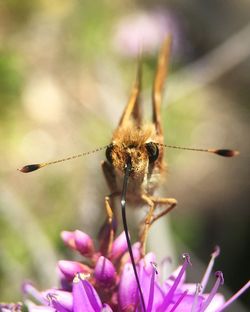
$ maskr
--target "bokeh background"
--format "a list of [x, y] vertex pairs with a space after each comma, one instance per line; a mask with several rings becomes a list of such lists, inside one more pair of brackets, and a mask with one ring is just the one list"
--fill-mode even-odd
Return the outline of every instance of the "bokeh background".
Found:
[[[169, 166], [168, 176], [159, 194], [177, 198], [179, 204], [169, 217], [154, 227], [150, 243], [151, 249], [164, 249], [173, 259], [173, 263], [179, 261], [178, 255], [188, 251], [194, 261], [189, 280], [198, 281], [215, 245], [220, 245], [222, 252], [214, 267], [223, 271], [227, 296], [239, 289], [249, 278], [250, 272], [249, 257], [250, 224], [249, 195], [249, 173], [250, 23], [250, 3], [246, 0], [221, 1], [217, 0], [169, 1], [79, 1], [59, 0], [50, 1], [12, 0], [0, 2], [0, 168], [0, 301], [12, 301], [21, 300], [21, 282], [26, 279], [32, 280], [38, 288], [50, 287], [56, 283], [55, 265], [57, 260], [73, 256], [65, 249], [60, 239], [59, 231], [79, 228], [97, 237], [98, 228], [104, 219], [103, 199], [108, 190], [101, 171], [100, 162], [104, 157], [103, 151], [78, 160], [58, 165], [27, 175], [20, 174], [16, 169], [27, 163], [42, 162], [93, 149], [108, 144], [127, 99], [135, 74], [138, 46], [143, 46], [144, 56], [143, 98], [146, 118], [150, 117], [150, 95], [157, 51], [164, 36], [170, 31], [174, 36], [173, 52], [171, 58], [171, 68], [162, 110], [166, 143], [195, 147], [226, 147], [240, 149], [241, 155], [234, 159], [226, 159], [207, 154], [168, 149], [165, 156]], [[247, 311], [250, 305], [249, 295], [245, 294], [232, 311]], [[132, 217], [129, 222], [132, 230], [135, 226]], [[167, 228], [168, 236], [161, 235]]]

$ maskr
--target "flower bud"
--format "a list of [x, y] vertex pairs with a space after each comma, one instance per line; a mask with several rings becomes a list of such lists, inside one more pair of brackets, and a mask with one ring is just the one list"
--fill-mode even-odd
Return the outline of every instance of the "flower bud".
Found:
[[86, 265], [82, 264], [78, 262], [72, 261], [62, 260], [58, 262], [58, 267], [61, 272], [62, 272], [66, 279], [72, 281], [75, 276], [78, 273], [82, 273], [89, 274], [93, 271]]
[[79, 230], [77, 230], [74, 232], [75, 238], [75, 246], [76, 248], [82, 255], [87, 256], [92, 255], [94, 251], [94, 246], [93, 241], [90, 236]]
[[117, 259], [123, 255], [127, 250], [127, 243], [126, 238], [124, 230], [114, 241], [112, 245], [111, 254], [111, 259]]
[[95, 267], [94, 273], [95, 279], [96, 277], [97, 282], [107, 285], [113, 284], [115, 282], [116, 272], [114, 267], [110, 260], [102, 256], [98, 258], [98, 260]]

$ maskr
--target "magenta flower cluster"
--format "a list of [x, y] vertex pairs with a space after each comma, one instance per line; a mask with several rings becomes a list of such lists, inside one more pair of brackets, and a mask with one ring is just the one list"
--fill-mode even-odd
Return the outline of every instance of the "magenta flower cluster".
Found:
[[183, 255], [183, 264], [174, 271], [164, 282], [160, 282], [155, 256], [152, 252], [142, 258], [140, 251], [140, 243], [135, 243], [132, 247], [144, 300], [145, 311], [143, 310], [133, 270], [127, 248], [127, 244], [124, 232], [115, 239], [106, 253], [95, 247], [92, 238], [81, 231], [77, 230], [73, 232], [63, 231], [61, 236], [65, 244], [82, 255], [84, 262], [62, 260], [58, 262], [58, 268], [60, 280], [60, 287], [39, 291], [30, 283], [25, 283], [22, 288], [26, 298], [23, 305], [19, 304], [0, 305], [0, 311], [22, 311], [27, 310], [33, 312], [43, 311], [54, 312], [98, 312], [121, 311], [128, 312], [132, 311], [155, 312], [184, 312], [222, 311], [235, 300], [250, 286], [250, 281], [236, 294], [227, 301], [217, 290], [223, 283], [223, 276], [221, 272], [216, 272], [215, 282], [210, 292], [205, 293], [206, 286], [211, 273], [214, 261], [220, 252], [218, 248], [214, 251], [206, 271], [200, 283], [189, 284], [184, 281], [187, 269], [191, 264], [188, 253]]

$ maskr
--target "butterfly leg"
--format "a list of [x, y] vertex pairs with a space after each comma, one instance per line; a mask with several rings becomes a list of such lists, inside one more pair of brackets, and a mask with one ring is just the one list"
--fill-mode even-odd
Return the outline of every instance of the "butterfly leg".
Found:
[[145, 255], [146, 243], [147, 238], [150, 225], [153, 217], [153, 213], [155, 208], [155, 204], [151, 197], [145, 194], [143, 194], [142, 197], [143, 201], [149, 206], [149, 210], [143, 223], [141, 229], [140, 233], [141, 251], [142, 256], [144, 256]]
[[[150, 227], [154, 222], [172, 210], [177, 204], [177, 203], [176, 199], [172, 198], [160, 198], [144, 194], [143, 193], [142, 198], [149, 206], [149, 210], [143, 223], [142, 226], [140, 237], [141, 245], [141, 251], [143, 257], [145, 255], [146, 245], [147, 238]], [[157, 205], [165, 205], [164, 209], [159, 212], [155, 214], [155, 209]]]
[[111, 166], [108, 162], [104, 161], [102, 164], [103, 173], [108, 185], [111, 192], [111, 194], [107, 196], [105, 196], [105, 208], [107, 216], [107, 217], [99, 233], [100, 244], [100, 248], [104, 255], [105, 254], [109, 254], [114, 238], [117, 226], [117, 219], [115, 211], [116, 210], [111, 208], [114, 207], [114, 197], [115, 197], [119, 194], [116, 190], [116, 184], [115, 175]]
[[154, 214], [150, 224], [151, 225], [157, 220], [168, 213], [173, 209], [174, 209], [177, 204], [177, 200], [173, 198], [157, 198], [158, 197], [154, 198], [154, 200], [157, 205], [163, 205], [165, 206], [163, 210], [158, 212], [157, 214]]

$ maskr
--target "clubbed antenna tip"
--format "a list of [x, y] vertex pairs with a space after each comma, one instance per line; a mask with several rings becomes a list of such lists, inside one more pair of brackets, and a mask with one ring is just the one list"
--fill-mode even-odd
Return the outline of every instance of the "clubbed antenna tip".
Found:
[[235, 150], [225, 149], [219, 149], [217, 150], [213, 150], [212, 152], [218, 155], [225, 157], [232, 157], [236, 156], [240, 154], [239, 151]]
[[31, 165], [27, 165], [19, 169], [16, 169], [23, 173], [28, 173], [39, 169], [44, 166], [40, 165], [42, 164], [29, 164]]

